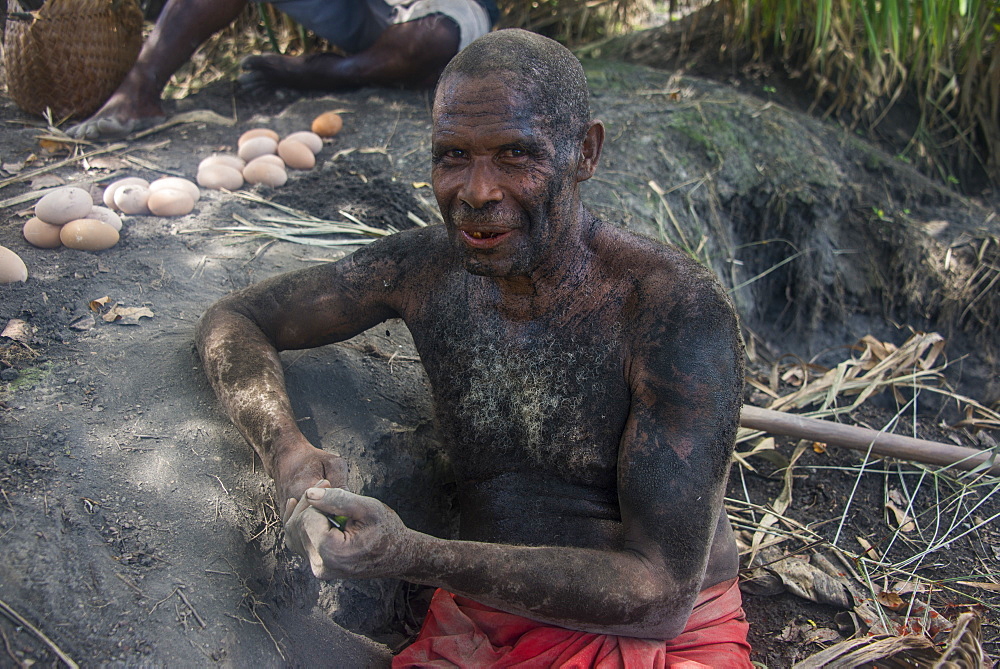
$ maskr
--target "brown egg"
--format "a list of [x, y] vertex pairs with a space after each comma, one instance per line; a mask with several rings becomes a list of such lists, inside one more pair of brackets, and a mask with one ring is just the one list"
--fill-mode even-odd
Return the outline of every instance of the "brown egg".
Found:
[[248, 140], [260, 137], [267, 137], [272, 139], [277, 143], [280, 139], [279, 134], [274, 130], [267, 128], [256, 128], [244, 132], [239, 138], [237, 144], [238, 148], [241, 148]]
[[290, 139], [286, 139], [278, 144], [277, 148], [278, 154], [288, 167], [295, 169], [310, 169], [315, 166], [315, 155], [311, 149], [303, 143]]
[[274, 187], [279, 187], [285, 184], [287, 180], [287, 174], [284, 169], [266, 160], [258, 159], [249, 162], [244, 169], [243, 174], [244, 179], [249, 183], [254, 184], [262, 184]]
[[260, 136], [252, 138], [246, 141], [239, 149], [238, 156], [249, 163], [249, 162], [262, 155], [275, 153], [277, 146], [277, 140], [267, 137]]
[[90, 192], [76, 187], [69, 186], [56, 189], [43, 196], [35, 205], [35, 215], [42, 220], [53, 225], [63, 225], [69, 221], [84, 216], [94, 204]]
[[302, 143], [309, 147], [311, 151], [315, 154], [319, 153], [322, 149], [323, 145], [323, 139], [317, 134], [310, 131], [299, 131], [291, 134], [285, 137], [284, 141], [294, 140]]
[[343, 125], [342, 118], [336, 112], [330, 111], [321, 114], [314, 119], [311, 126], [311, 131], [322, 137], [331, 137], [339, 133]]
[[60, 233], [62, 226], [49, 224], [34, 216], [24, 224], [22, 231], [25, 240], [34, 246], [48, 249], [61, 247], [62, 243], [60, 239]]
[[121, 187], [127, 185], [140, 185], [148, 188], [149, 183], [147, 180], [137, 177], [127, 177], [111, 183], [104, 191], [103, 199], [105, 206], [116, 211], [117, 207], [114, 201], [114, 195], [116, 190]]
[[96, 219], [79, 219], [63, 225], [60, 232], [61, 241], [66, 247], [79, 250], [94, 251], [103, 250], [114, 246], [119, 240], [119, 232], [112, 227]]
[[213, 154], [200, 161], [198, 168], [199, 172], [206, 166], [220, 164], [228, 166], [241, 171], [247, 162], [235, 155], [229, 154]]
[[242, 171], [223, 164], [210, 164], [199, 169], [197, 177], [198, 184], [202, 187], [217, 190], [221, 189], [234, 190], [241, 188], [244, 182]]
[[25, 282], [28, 276], [26, 266], [22, 259], [14, 252], [0, 245], [0, 284], [18, 282]]
[[168, 176], [156, 180], [150, 183], [149, 189], [151, 194], [160, 189], [176, 189], [185, 191], [190, 195], [194, 203], [197, 203], [200, 198], [200, 191], [197, 185], [193, 182], [184, 178]]
[[122, 227], [122, 219], [117, 213], [108, 208], [99, 206], [94, 206], [88, 214], [83, 218], [97, 219], [113, 227], [119, 232]]
[[186, 215], [193, 210], [194, 202], [189, 192], [180, 189], [162, 188], [150, 193], [147, 204], [149, 211], [155, 215], [165, 217]]

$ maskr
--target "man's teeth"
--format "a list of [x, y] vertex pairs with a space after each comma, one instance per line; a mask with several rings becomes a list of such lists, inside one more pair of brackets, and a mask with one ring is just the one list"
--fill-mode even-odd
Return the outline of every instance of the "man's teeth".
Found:
[[469, 235], [475, 239], [494, 238], [500, 233], [485, 233], [477, 231], [473, 232]]

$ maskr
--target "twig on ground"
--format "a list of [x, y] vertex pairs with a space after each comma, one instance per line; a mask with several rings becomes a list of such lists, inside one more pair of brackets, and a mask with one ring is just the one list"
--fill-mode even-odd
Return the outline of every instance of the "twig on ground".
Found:
[[20, 625], [32, 633], [43, 643], [61, 660], [72, 669], [78, 669], [79, 665], [68, 656], [58, 645], [5, 602], [0, 599], [0, 611], [14, 622]]

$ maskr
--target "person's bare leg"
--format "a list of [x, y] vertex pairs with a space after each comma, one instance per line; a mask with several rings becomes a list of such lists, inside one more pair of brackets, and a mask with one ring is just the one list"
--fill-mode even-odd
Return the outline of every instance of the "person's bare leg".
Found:
[[169, 79], [205, 40], [235, 20], [247, 5], [247, 0], [168, 0], [149, 37], [144, 44], [136, 62], [122, 83], [103, 106], [87, 120], [69, 129], [70, 135], [90, 139], [127, 136], [141, 121], [163, 116], [160, 98], [163, 89]]
[[243, 61], [243, 68], [250, 72], [240, 80], [248, 81], [251, 87], [265, 85], [309, 89], [333, 90], [359, 87], [366, 85], [420, 87], [433, 86], [444, 67], [457, 52], [459, 43], [459, 30], [454, 21], [442, 15], [432, 15], [406, 23], [390, 25], [369, 49], [350, 56], [342, 56], [326, 53], [297, 57], [270, 55], [250, 56]]

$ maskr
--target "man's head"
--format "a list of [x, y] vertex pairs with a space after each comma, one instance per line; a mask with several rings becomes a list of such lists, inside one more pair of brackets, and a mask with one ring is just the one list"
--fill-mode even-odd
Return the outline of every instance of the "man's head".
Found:
[[451, 61], [439, 81], [434, 103], [433, 178], [435, 193], [453, 243], [469, 272], [496, 277], [529, 276], [547, 259], [553, 259], [579, 240], [578, 229], [582, 214], [577, 184], [593, 175], [603, 142], [603, 126], [590, 118], [588, 91], [581, 64], [567, 49], [547, 38], [518, 29], [491, 33], [475, 41]]
[[560, 140], [581, 141], [591, 119], [589, 91], [583, 69], [578, 59], [567, 49], [557, 42], [532, 32], [516, 29], [493, 31], [476, 40], [452, 59], [444, 70], [439, 80], [439, 88], [453, 76], [480, 79], [494, 76], [507, 85], [510, 89], [521, 93], [522, 99], [537, 122]]

